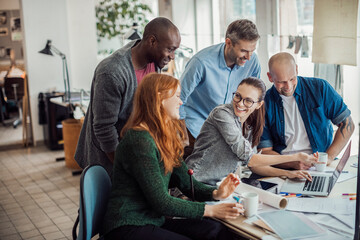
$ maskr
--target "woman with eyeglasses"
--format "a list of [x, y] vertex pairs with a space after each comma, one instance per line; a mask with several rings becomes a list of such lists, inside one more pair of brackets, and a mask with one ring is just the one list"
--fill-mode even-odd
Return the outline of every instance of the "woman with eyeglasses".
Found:
[[[217, 106], [209, 115], [202, 127], [200, 133], [195, 142], [193, 153], [186, 160], [188, 167], [193, 169], [196, 179], [206, 184], [214, 186], [230, 172], [234, 173], [239, 166], [247, 164], [249, 168], [259, 166], [265, 166], [294, 161], [300, 161], [309, 164], [315, 163], [317, 161], [314, 156], [303, 153], [299, 153], [291, 155], [265, 155], [257, 154], [256, 147], [260, 140], [262, 134], [265, 121], [265, 110], [264, 99], [266, 88], [262, 80], [252, 77], [242, 80], [237, 89], [233, 94], [233, 98], [232, 103]], [[305, 178], [311, 181], [311, 175], [305, 171], [290, 171], [284, 170], [284, 176], [291, 178]]]
[[[229, 175], [218, 189], [199, 182], [193, 179], [193, 189], [191, 185], [187, 167], [182, 159], [184, 135], [179, 118], [179, 109], [182, 104], [180, 97], [180, 84], [179, 80], [164, 74], [151, 73], [144, 77], [136, 91], [133, 102], [133, 110], [128, 121], [121, 132], [122, 139], [116, 149], [113, 169], [112, 188], [104, 220], [104, 227], [105, 239], [157, 239], [185, 240], [194, 239], [232, 239], [233, 235], [223, 224], [207, 217], [214, 217], [222, 219], [234, 219], [244, 212], [240, 203], [223, 203], [215, 205], [209, 205], [202, 202], [225, 199], [231, 195], [240, 182], [233, 173]], [[188, 201], [171, 196], [168, 191], [169, 185], [177, 187], [190, 198], [193, 190], [195, 201]], [[173, 219], [173, 215], [181, 218]]]

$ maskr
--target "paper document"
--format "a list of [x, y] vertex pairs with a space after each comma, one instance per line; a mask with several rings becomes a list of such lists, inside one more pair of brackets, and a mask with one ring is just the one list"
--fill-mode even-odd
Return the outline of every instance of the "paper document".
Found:
[[350, 215], [338, 214], [331, 214], [331, 216], [332, 216], [338, 220], [345, 224], [349, 227], [353, 229], [355, 228], [355, 215], [354, 213]]
[[304, 212], [318, 213], [339, 214], [351, 214], [355, 212], [355, 201], [351, 201], [347, 198], [343, 199], [325, 198], [288, 198], [288, 204], [286, 210]]
[[[354, 229], [352, 229], [347, 226], [331, 215], [327, 214], [312, 214], [306, 213], [308, 214], [304, 214], [313, 221], [317, 223], [322, 227], [330, 231], [329, 233], [331, 234], [336, 233], [338, 237], [337, 239], [348, 239], [352, 239], [354, 234]], [[347, 216], [352, 216], [350, 215], [344, 215]]]
[[326, 231], [308, 218], [302, 213], [291, 212], [283, 210], [274, 210], [276, 211], [266, 212], [258, 214], [259, 218], [263, 220], [281, 239], [298, 239], [308, 237], [314, 237], [324, 235], [326, 234]]
[[341, 173], [340, 177], [338, 178], [337, 183], [346, 181], [347, 180], [357, 177], [357, 175], [358, 174], [349, 172], [347, 173]]

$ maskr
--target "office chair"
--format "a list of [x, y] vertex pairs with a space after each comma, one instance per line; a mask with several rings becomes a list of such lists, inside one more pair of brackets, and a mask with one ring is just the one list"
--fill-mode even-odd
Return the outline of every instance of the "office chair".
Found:
[[[80, 196], [79, 213], [72, 230], [73, 240], [90, 240], [94, 236], [99, 233], [100, 239], [102, 235], [101, 230], [101, 226], [106, 210], [111, 188], [111, 182], [110, 177], [104, 168], [100, 165], [90, 165], [84, 169], [81, 175], [80, 182]], [[78, 237], [76, 232], [78, 224], [79, 226]]]
[[5, 94], [8, 104], [12, 100], [13, 100], [18, 109], [19, 115], [18, 119], [16, 119], [13, 123], [13, 127], [16, 128], [22, 121], [22, 109], [21, 107], [22, 99], [24, 95], [24, 78], [18, 77], [6, 77], [4, 82], [4, 86]]

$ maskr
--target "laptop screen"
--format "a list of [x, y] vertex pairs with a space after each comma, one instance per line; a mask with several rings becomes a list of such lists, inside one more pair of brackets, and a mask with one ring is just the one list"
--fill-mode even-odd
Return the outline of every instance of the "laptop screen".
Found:
[[334, 172], [333, 171], [333, 175], [330, 179], [329, 188], [329, 190], [331, 190], [333, 186], [334, 186], [342, 171], [346, 164], [348, 159], [349, 159], [351, 150], [351, 140], [347, 147], [343, 155], [339, 161], [339, 162]]

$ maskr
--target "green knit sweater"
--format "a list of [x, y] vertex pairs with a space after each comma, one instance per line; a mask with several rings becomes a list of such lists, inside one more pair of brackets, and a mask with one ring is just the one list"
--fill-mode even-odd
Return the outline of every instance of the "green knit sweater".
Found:
[[[163, 162], [160, 159], [160, 154], [154, 141], [150, 134], [146, 131], [128, 130], [116, 149], [113, 171], [113, 184], [107, 210], [104, 221], [104, 231], [106, 233], [120, 226], [129, 225], [143, 226], [148, 224], [157, 226], [161, 226], [165, 220], [165, 216], [174, 216], [190, 218], [202, 218], [204, 213], [205, 203], [201, 202], [193, 202], [184, 200], [170, 196], [168, 191], [169, 185], [178, 187], [185, 195], [191, 197], [190, 179], [187, 173], [187, 165], [183, 162], [179, 168], [174, 168], [172, 173], [165, 174]], [[213, 201], [212, 194], [215, 188], [206, 185], [199, 182], [194, 179], [194, 185], [195, 199], [198, 201]]]

